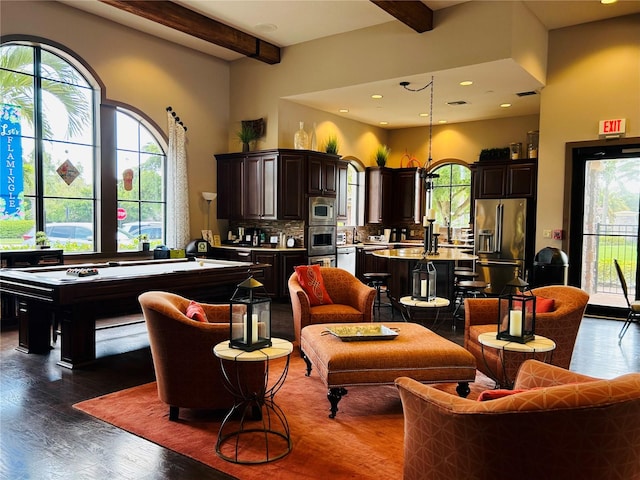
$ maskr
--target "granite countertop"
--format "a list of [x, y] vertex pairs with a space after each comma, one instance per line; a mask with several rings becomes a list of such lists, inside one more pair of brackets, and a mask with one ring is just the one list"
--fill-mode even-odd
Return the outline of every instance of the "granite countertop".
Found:
[[288, 251], [306, 251], [306, 248], [297, 246], [298, 247], [277, 247], [257, 246], [243, 245], [223, 244], [215, 247], [215, 248], [219, 248], [232, 250], [255, 251], [281, 251], [279, 252]]
[[[409, 260], [421, 259], [423, 256], [423, 246], [418, 248], [405, 248], [381, 250], [376, 250], [373, 255], [392, 259]], [[477, 256], [461, 252], [459, 249], [439, 249], [438, 255], [426, 255], [428, 260], [452, 261], [465, 260], [473, 260], [477, 259]]]

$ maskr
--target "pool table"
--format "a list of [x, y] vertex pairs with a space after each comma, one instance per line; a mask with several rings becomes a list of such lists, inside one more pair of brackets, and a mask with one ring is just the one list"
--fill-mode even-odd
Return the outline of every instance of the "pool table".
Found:
[[19, 333], [18, 350], [27, 353], [45, 353], [51, 349], [51, 326], [53, 321], [60, 326], [61, 356], [58, 365], [69, 368], [75, 368], [95, 361], [96, 355], [95, 340], [96, 318], [140, 311], [137, 301], [138, 294], [151, 290], [161, 290], [170, 291], [192, 299], [211, 302], [228, 302], [237, 284], [251, 275], [260, 281], [270, 265], [231, 261], [186, 258], [178, 259], [119, 262], [0, 270], [0, 292], [15, 297], [18, 303]]

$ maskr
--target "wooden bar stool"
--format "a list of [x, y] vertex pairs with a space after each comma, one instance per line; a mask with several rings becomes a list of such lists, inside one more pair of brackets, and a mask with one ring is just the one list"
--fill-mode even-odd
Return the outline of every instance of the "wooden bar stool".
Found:
[[[367, 281], [367, 285], [368, 285], [376, 289], [376, 298], [374, 304], [374, 312], [377, 307], [377, 317], [380, 318], [380, 311], [381, 307], [390, 307], [393, 320], [394, 316], [394, 307], [390, 300], [388, 285], [388, 279], [391, 277], [391, 273], [377, 272], [373, 272], [371, 273], [364, 273], [363, 276]], [[389, 300], [388, 302], [382, 302], [382, 294], [383, 290]]]

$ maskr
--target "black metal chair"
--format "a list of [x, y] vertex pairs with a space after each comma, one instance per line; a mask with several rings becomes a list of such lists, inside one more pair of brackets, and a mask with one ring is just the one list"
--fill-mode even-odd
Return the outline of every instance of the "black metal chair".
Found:
[[[377, 318], [380, 319], [380, 311], [381, 307], [390, 307], [393, 321], [394, 316], [394, 308], [389, 295], [388, 284], [388, 280], [392, 275], [389, 273], [385, 273], [380, 272], [376, 273], [364, 273], [363, 276], [366, 280], [368, 286], [375, 288], [376, 292], [376, 298], [374, 304], [374, 312], [377, 307]], [[383, 291], [387, 296], [389, 302], [382, 302], [382, 295]]]
[[631, 323], [640, 322], [640, 301], [635, 301], [631, 302], [629, 301], [627, 284], [623, 272], [616, 258], [614, 261], [615, 267], [620, 281], [624, 296], [628, 306], [629, 310], [627, 317], [618, 335], [619, 339], [618, 343], [620, 344]]

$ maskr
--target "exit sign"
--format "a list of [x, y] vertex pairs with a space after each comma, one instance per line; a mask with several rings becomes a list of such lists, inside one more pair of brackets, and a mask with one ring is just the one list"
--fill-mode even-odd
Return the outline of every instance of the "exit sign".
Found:
[[599, 135], [606, 135], [604, 136], [613, 135], [620, 135], [625, 133], [626, 127], [626, 119], [612, 119], [610, 120], [603, 120], [599, 122]]

